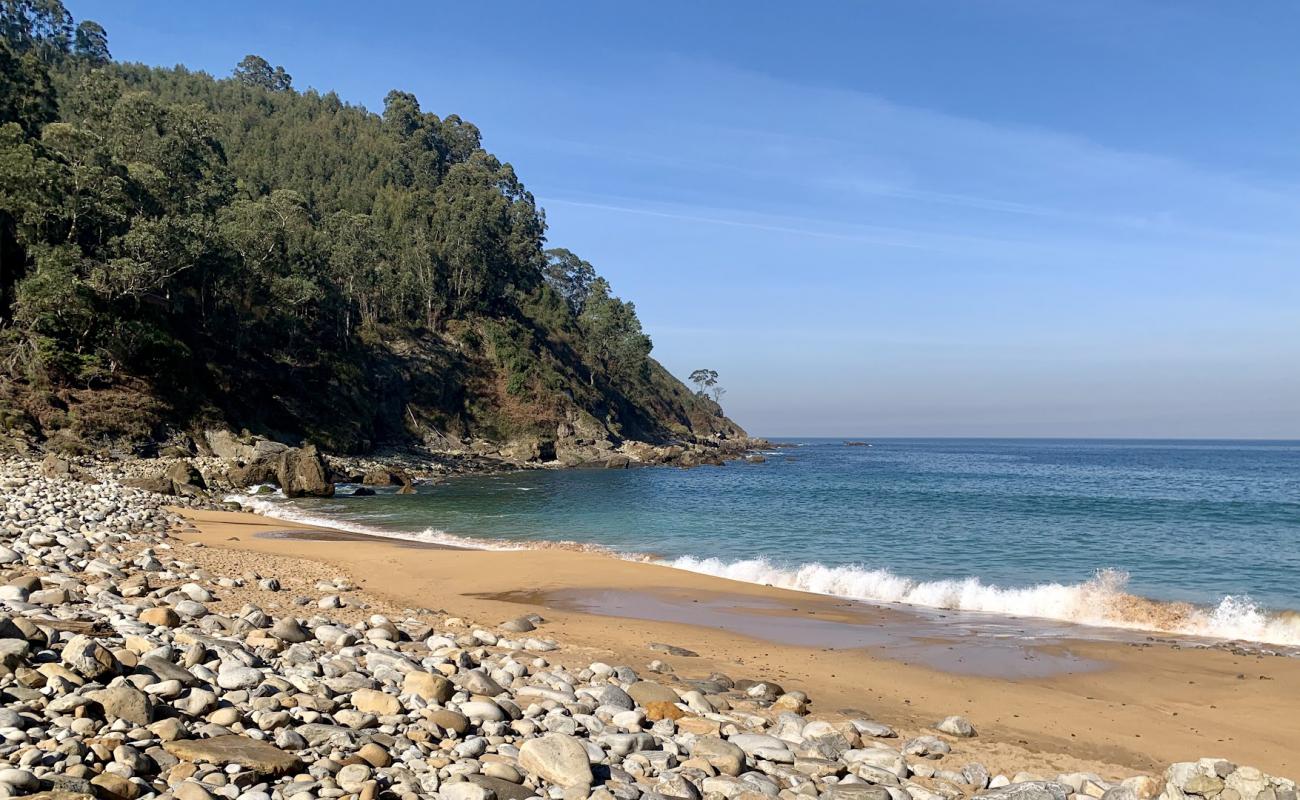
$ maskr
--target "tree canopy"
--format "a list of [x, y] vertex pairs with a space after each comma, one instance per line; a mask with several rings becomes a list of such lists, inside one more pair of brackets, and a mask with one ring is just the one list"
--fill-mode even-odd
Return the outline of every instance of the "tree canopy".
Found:
[[[430, 114], [410, 92], [389, 92], [381, 115], [344, 102], [335, 94], [295, 90], [286, 69], [249, 54], [223, 80], [180, 67], [163, 69], [111, 62], [107, 32], [93, 21], [75, 22], [58, 0], [0, 0], [0, 366], [25, 389], [30, 414], [58, 423], [59, 388], [96, 389], [143, 384], [174, 414], [195, 413], [179, 384], [203, 393], [252, 381], [289, 410], [318, 401], [308, 385], [364, 397], [383, 343], [409, 339], [437, 343], [461, 360], [481, 357], [471, 330], [510, 330], [510, 346], [495, 347], [498, 360], [517, 373], [508, 385], [544, 406], [573, 377], [602, 393], [572, 402], [617, 405], [649, 378], [651, 345], [630, 302], [619, 300], [591, 264], [565, 249], [546, 250], [546, 217], [513, 169], [482, 148], [479, 129], [457, 116]], [[35, 396], [55, 411], [30, 411]], [[500, 355], [522, 347], [531, 355], [522, 359]]]

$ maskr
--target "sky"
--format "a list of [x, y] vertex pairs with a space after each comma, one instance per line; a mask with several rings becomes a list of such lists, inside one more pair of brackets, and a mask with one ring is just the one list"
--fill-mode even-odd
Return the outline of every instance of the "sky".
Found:
[[74, 17], [104, 24], [116, 59], [201, 69], [223, 77], [248, 52], [285, 67], [299, 90], [314, 87], [379, 112], [390, 88], [414, 92], [427, 112], [460, 115], [482, 128], [486, 147], [513, 165], [547, 212], [549, 242], [586, 257], [636, 307], [661, 362], [681, 378], [700, 366], [719, 371], [727, 413], [756, 435], [1300, 438], [1300, 49], [1294, 45], [1300, 7], [1290, 2], [950, 0], [572, 2], [414, 3], [67, 0]]

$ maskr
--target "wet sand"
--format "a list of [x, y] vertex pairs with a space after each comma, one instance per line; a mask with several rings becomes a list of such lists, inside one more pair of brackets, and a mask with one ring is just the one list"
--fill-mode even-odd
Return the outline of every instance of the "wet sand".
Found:
[[[1157, 773], [1169, 763], [1214, 755], [1293, 778], [1300, 771], [1300, 660], [1167, 644], [1128, 632], [1113, 642], [1087, 638], [1087, 631], [1054, 624], [1027, 642], [1019, 632], [1037, 627], [1033, 621], [1009, 620], [1002, 626], [957, 615], [923, 614], [761, 586], [590, 553], [559, 550], [489, 551], [467, 550], [320, 529], [247, 514], [186, 511], [197, 527], [180, 537], [227, 551], [248, 569], [266, 573], [300, 558], [350, 577], [368, 597], [395, 607], [436, 609], [489, 626], [531, 610], [548, 619], [539, 632], [563, 644], [556, 660], [579, 665], [596, 659], [642, 667], [656, 657], [670, 662], [681, 676], [702, 677], [716, 669], [734, 677], [767, 678], [810, 693], [814, 711], [828, 716], [851, 708], [911, 735], [952, 713], [969, 717], [981, 735], [957, 746], [997, 771], [1052, 773], [1086, 770], [1111, 778]], [[671, 656], [648, 649], [655, 641], [695, 650], [698, 657]]]

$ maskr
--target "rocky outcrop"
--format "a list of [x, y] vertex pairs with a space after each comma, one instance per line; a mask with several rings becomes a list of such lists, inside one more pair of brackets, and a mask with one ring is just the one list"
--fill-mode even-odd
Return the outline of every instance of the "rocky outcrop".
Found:
[[193, 497], [206, 497], [207, 483], [201, 472], [189, 461], [181, 460], [173, 463], [160, 472], [131, 478], [124, 480], [126, 484], [143, 490], [165, 495]]
[[285, 450], [289, 449], [287, 445], [262, 437], [248, 434], [238, 435], [228, 430], [220, 429], [212, 429], [202, 432], [201, 443], [209, 454], [223, 460], [249, 464], [275, 457]]
[[285, 496], [290, 498], [307, 496], [320, 497], [332, 497], [334, 493], [334, 485], [330, 478], [330, 470], [313, 444], [298, 448], [291, 448], [280, 453], [276, 462], [276, 480]]
[[275, 459], [269, 458], [250, 463], [242, 463], [229, 467], [226, 474], [228, 482], [235, 488], [245, 488], [256, 485], [276, 483], [278, 481], [277, 474], [277, 464]]
[[[334, 493], [334, 481], [332, 471], [316, 447], [310, 444], [296, 448], [259, 437], [237, 437], [228, 431], [210, 431], [204, 433], [204, 441], [213, 456], [227, 461], [224, 478], [233, 488], [242, 489], [261, 484], [277, 484], [287, 497], [331, 497]], [[386, 485], [379, 480], [375, 480], [373, 485]]]
[[523, 463], [534, 463], [555, 461], [557, 454], [556, 441], [537, 437], [529, 437], [514, 440], [501, 447], [498, 455], [508, 460]]

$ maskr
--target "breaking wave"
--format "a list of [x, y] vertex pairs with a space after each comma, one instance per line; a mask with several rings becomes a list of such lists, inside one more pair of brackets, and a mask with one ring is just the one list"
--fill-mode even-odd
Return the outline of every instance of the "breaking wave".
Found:
[[260, 495], [237, 494], [226, 497], [227, 501], [237, 502], [246, 511], [272, 518], [322, 528], [339, 530], [371, 536], [432, 544], [462, 549], [517, 550], [526, 548], [517, 544], [501, 541], [474, 539], [454, 535], [438, 529], [428, 528], [421, 531], [394, 531], [333, 516], [315, 515], [285, 503], [278, 491], [272, 494]]
[[[237, 502], [246, 511], [267, 517], [319, 528], [332, 529], [381, 538], [418, 542], [461, 549], [501, 551], [540, 550], [547, 549], [576, 551], [618, 555], [608, 548], [599, 545], [570, 541], [547, 540], [526, 542], [487, 538], [458, 536], [436, 528], [428, 528], [418, 531], [390, 529], [323, 514], [312, 514], [285, 502], [282, 494], [277, 490], [269, 494], [255, 495], [233, 494], [226, 497], [227, 501]], [[648, 560], [648, 556], [634, 556], [639, 560]]]
[[1245, 596], [1226, 596], [1216, 606], [1204, 607], [1186, 603], [1157, 601], [1126, 592], [1128, 574], [1117, 570], [1101, 570], [1089, 581], [1074, 584], [1044, 583], [1024, 588], [1002, 587], [985, 583], [976, 578], [919, 581], [882, 569], [847, 566], [835, 567], [814, 563], [788, 568], [777, 566], [764, 559], [729, 561], [683, 557], [663, 563], [676, 568], [740, 581], [862, 601], [1055, 620], [1087, 625], [1282, 645], [1300, 645], [1300, 615], [1293, 612], [1270, 613]]
[[1075, 584], [1043, 583], [1023, 588], [994, 586], [974, 577], [925, 581], [905, 577], [884, 569], [811, 563], [787, 568], [761, 558], [727, 561], [687, 556], [665, 560], [641, 553], [616, 552], [600, 545], [568, 541], [513, 541], [458, 536], [433, 527], [418, 531], [398, 531], [323, 514], [317, 516], [287, 503], [278, 492], [264, 495], [234, 495], [227, 497], [253, 513], [302, 524], [385, 538], [429, 543], [454, 548], [505, 551], [556, 549], [601, 553], [635, 561], [650, 562], [721, 578], [860, 601], [1060, 621], [1083, 625], [1300, 647], [1300, 612], [1269, 612], [1246, 596], [1226, 596], [1215, 606], [1153, 600], [1126, 591], [1129, 574], [1118, 570], [1100, 570], [1092, 579]]

